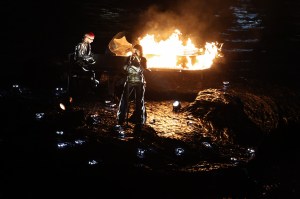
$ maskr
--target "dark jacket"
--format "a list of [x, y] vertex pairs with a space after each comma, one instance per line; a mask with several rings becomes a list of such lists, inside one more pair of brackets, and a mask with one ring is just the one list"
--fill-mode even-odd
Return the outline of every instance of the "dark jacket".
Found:
[[124, 70], [127, 76], [127, 81], [130, 83], [145, 83], [145, 81], [143, 73], [144, 71], [147, 67], [147, 62], [145, 57], [140, 57], [134, 54], [134, 55], [129, 56], [124, 67]]
[[91, 64], [94, 64], [95, 62], [92, 51], [91, 50], [91, 45], [88, 43], [80, 42], [75, 48], [75, 54], [74, 59], [75, 63], [81, 66], [87, 66]]

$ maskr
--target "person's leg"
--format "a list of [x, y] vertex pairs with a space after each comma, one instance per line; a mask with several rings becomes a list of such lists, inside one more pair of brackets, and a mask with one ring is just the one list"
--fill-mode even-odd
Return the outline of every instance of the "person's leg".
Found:
[[91, 75], [92, 77], [91, 78], [93, 86], [94, 87], [98, 87], [99, 83], [100, 83], [99, 80], [96, 79], [96, 72], [93, 70], [91, 70]]
[[129, 86], [127, 83], [128, 82], [125, 82], [123, 92], [121, 96], [121, 98], [119, 104], [119, 108], [117, 114], [117, 118], [118, 124], [122, 125], [124, 123], [126, 114], [127, 113], [128, 105]]
[[137, 119], [137, 124], [141, 124], [141, 125], [145, 124], [146, 120], [146, 109], [144, 101], [145, 86], [146, 85], [142, 83], [138, 85], [136, 89], [136, 97], [135, 101], [136, 105], [136, 110], [135, 108]]

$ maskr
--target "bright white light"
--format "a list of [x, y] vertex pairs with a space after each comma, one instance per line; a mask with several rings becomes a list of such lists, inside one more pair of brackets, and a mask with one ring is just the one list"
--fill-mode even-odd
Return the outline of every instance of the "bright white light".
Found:
[[64, 133], [63, 131], [56, 131], [56, 134], [61, 135], [65, 134]]
[[231, 157], [230, 160], [233, 161], [237, 161], [237, 158], [233, 157]]
[[40, 120], [44, 117], [45, 113], [36, 113], [35, 116], [37, 120]]
[[203, 145], [208, 148], [212, 148], [211, 144], [207, 142], [202, 142]]
[[255, 149], [251, 148], [248, 148], [247, 151], [249, 154], [251, 159], [255, 157]]
[[86, 141], [82, 140], [78, 139], [80, 140], [75, 140], [75, 142], [74, 140], [75, 144], [80, 145], [84, 144]]
[[175, 112], [179, 111], [181, 107], [181, 103], [178, 101], [174, 101], [173, 104], [173, 111]]
[[71, 146], [71, 144], [67, 142], [60, 142], [62, 143], [58, 143], [57, 146], [59, 148], [65, 148], [69, 146]]
[[125, 131], [121, 130], [120, 132], [119, 130], [119, 137], [120, 137], [124, 138], [125, 136]]
[[92, 124], [98, 124], [100, 122], [100, 118], [98, 114], [92, 114], [94, 115], [90, 115], [90, 117]]
[[140, 158], [144, 158], [145, 153], [145, 149], [138, 148], [137, 152], [137, 156]]
[[250, 153], [255, 153], [255, 150], [251, 148], [249, 148], [246, 150]]
[[88, 161], [89, 166], [90, 165], [94, 165], [99, 163], [95, 160], [92, 160]]
[[59, 104], [59, 105], [62, 110], [66, 110], [66, 108], [64, 104], [62, 103]]
[[61, 87], [56, 87], [58, 88], [55, 88], [53, 92], [55, 96], [61, 96], [65, 94], [67, 92], [66, 89], [65, 89]]
[[179, 156], [183, 155], [184, 151], [184, 149], [182, 148], [177, 148], [175, 149], [175, 153], [178, 157]]
[[180, 105], [180, 102], [178, 101], [174, 101], [173, 104], [174, 107], [176, 107]]
[[192, 125], [194, 123], [192, 121], [188, 121], [187, 124], [188, 125]]
[[122, 126], [118, 124], [119, 125], [115, 125], [114, 128], [114, 130], [120, 132], [118, 131], [123, 131], [123, 130]]

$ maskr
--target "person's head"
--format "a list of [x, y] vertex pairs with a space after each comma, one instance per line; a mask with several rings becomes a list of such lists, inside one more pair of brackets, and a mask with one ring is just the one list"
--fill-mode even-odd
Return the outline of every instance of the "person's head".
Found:
[[135, 54], [135, 53], [139, 56], [143, 56], [143, 49], [141, 45], [137, 44], [135, 46], [134, 44], [133, 50], [133, 54]]
[[92, 43], [95, 37], [94, 33], [92, 32], [88, 32], [90, 33], [86, 33], [83, 38], [83, 41], [88, 43]]

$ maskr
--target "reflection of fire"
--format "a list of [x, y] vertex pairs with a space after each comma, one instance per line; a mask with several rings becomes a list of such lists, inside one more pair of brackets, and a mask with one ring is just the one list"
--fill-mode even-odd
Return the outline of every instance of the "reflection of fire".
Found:
[[179, 30], [175, 30], [173, 34], [166, 40], [162, 40], [158, 42], [155, 41], [154, 35], [147, 34], [144, 38], [139, 38], [139, 42], [143, 47], [144, 56], [147, 58], [147, 64], [148, 68], [172, 69], [195, 70], [200, 70], [210, 68], [212, 65], [214, 60], [222, 55], [220, 53], [222, 45], [213, 42], [211, 43], [206, 43], [205, 48], [196, 48], [189, 37], [185, 45], [183, 45], [183, 41], [180, 40], [179, 35], [181, 34]]

